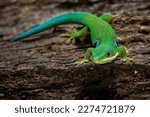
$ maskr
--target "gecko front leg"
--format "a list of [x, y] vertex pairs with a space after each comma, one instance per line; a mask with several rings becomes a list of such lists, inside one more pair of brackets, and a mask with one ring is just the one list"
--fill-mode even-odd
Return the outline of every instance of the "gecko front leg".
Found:
[[123, 46], [119, 46], [117, 49], [117, 51], [120, 55], [122, 59], [120, 60], [124, 62], [129, 61], [133, 61], [133, 58], [128, 57], [125, 49]]
[[76, 62], [74, 63], [77, 64], [82, 64], [87, 62], [91, 59], [92, 55], [92, 53], [93, 49], [96, 49], [94, 48], [88, 48], [83, 59]]

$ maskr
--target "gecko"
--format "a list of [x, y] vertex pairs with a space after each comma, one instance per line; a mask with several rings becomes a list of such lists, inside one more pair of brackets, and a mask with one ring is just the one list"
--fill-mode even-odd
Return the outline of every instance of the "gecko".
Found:
[[51, 18], [45, 22], [38, 25], [20, 34], [14, 38], [13, 37], [13, 41], [17, 41], [25, 38], [43, 31], [58, 25], [65, 24], [80, 24], [84, 26], [81, 30], [78, 31], [74, 29], [75, 30], [71, 33], [66, 33], [61, 35], [70, 37], [66, 40], [66, 43], [70, 43], [75, 42], [76, 38], [82, 37], [83, 36], [90, 35], [91, 41], [93, 46], [88, 48], [85, 53], [84, 58], [74, 63], [78, 64], [82, 64], [87, 62], [92, 61], [96, 64], [103, 64], [111, 62], [117, 59], [119, 55], [121, 57], [121, 61], [132, 61], [133, 59], [127, 56], [127, 53], [125, 47], [118, 44], [118, 41], [117, 36], [114, 29], [113, 28], [110, 24], [110, 23], [112, 19], [112, 15], [109, 13], [104, 13], [99, 17], [91, 13], [87, 12], [70, 12], [72, 13], [67, 13], [53, 17], [54, 18]]

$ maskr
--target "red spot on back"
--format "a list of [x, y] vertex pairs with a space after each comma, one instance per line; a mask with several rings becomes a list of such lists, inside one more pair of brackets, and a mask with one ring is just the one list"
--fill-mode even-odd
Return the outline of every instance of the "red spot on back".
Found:
[[108, 40], [108, 37], [106, 33], [105, 36], [106, 40]]

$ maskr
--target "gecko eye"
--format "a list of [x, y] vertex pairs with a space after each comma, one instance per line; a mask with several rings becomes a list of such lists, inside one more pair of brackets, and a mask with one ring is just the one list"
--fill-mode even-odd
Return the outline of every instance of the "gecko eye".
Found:
[[97, 47], [100, 43], [99, 39], [98, 41], [97, 39], [94, 43], [94, 47]]
[[106, 57], [110, 57], [110, 53], [109, 51], [106, 55]]
[[118, 47], [118, 40], [116, 38], [114, 41], [114, 46], [117, 47]]

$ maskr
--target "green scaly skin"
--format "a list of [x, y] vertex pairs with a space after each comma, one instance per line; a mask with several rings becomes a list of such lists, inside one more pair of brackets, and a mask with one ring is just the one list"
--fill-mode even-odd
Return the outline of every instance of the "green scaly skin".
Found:
[[75, 23], [84, 25], [85, 27], [79, 31], [75, 30], [74, 31], [72, 34], [63, 34], [63, 36], [67, 36], [71, 37], [65, 42], [68, 43], [75, 42], [75, 39], [81, 37], [81, 36], [85, 36], [89, 34], [91, 35], [91, 40], [94, 47], [88, 48], [85, 54], [84, 59], [81, 60], [76, 62], [76, 64], [81, 64], [89, 61], [90, 60], [97, 64], [101, 64], [108, 63], [114, 60], [119, 56], [120, 56], [123, 58], [120, 60], [125, 61], [132, 60], [131, 58], [127, 57], [127, 54], [125, 49], [123, 46], [119, 46], [117, 42], [117, 37], [114, 30], [110, 24], [109, 23], [112, 19], [112, 15], [107, 13], [103, 14], [102, 16], [98, 17], [90, 13], [84, 12], [73, 12], [75, 13], [71, 13], [65, 14], [52, 18], [46, 22], [27, 31], [15, 37], [14, 41], [15, 41], [28, 37], [32, 35], [53, 27], [62, 24]]

